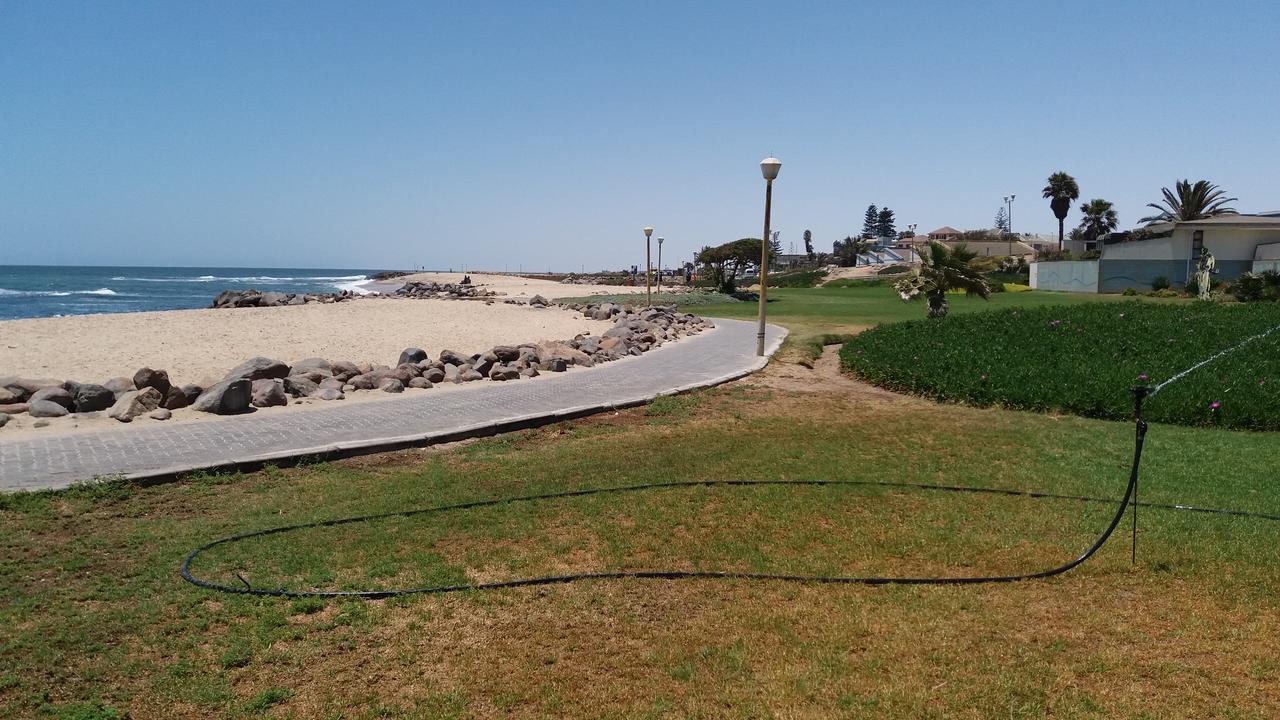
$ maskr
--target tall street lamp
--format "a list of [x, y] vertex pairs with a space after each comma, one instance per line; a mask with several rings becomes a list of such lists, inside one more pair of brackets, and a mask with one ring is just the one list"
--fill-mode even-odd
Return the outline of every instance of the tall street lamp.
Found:
[[653, 227], [644, 227], [643, 231], [646, 238], [646, 306], [651, 306], [650, 275], [651, 264], [650, 261], [650, 249], [651, 245], [650, 241], [653, 231]]
[[659, 248], [658, 252], [657, 275], [657, 292], [661, 294], [662, 270], [662, 246], [664, 241], [664, 237], [658, 237], [657, 241]]
[[780, 172], [781, 163], [777, 158], [769, 157], [760, 162], [761, 171], [766, 183], [764, 222], [764, 230], [761, 240], [762, 245], [759, 278], [760, 285], [758, 314], [759, 318], [757, 338], [757, 356], [763, 356], [765, 350], [767, 273], [769, 250], [770, 222], [772, 184]]
[[1012, 225], [1012, 203], [1017, 195], [1011, 194], [1010, 195], [1003, 197], [1007, 207], [1006, 220], [1006, 232], [1010, 235], [1009, 244], [1009, 255], [1012, 256], [1012, 244], [1013, 240]]

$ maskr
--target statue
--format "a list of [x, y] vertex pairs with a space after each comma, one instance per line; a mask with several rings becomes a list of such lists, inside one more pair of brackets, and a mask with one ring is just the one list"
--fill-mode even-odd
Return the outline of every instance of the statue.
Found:
[[1202, 248], [1200, 257], [1197, 261], [1197, 269], [1196, 276], [1197, 280], [1198, 296], [1200, 300], [1210, 300], [1210, 295], [1211, 275], [1216, 273], [1216, 263], [1214, 257], [1207, 248]]

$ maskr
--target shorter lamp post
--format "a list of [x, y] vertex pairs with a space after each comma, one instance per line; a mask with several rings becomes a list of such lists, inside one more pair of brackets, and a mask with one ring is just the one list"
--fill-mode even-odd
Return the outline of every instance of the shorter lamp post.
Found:
[[772, 184], [780, 172], [781, 162], [777, 158], [769, 157], [760, 162], [761, 171], [766, 183], [764, 222], [764, 231], [761, 238], [762, 245], [759, 277], [760, 285], [758, 315], [757, 355], [762, 357], [765, 353], [767, 277], [769, 249], [771, 202]]
[[657, 237], [658, 248], [657, 281], [657, 292], [661, 294], [662, 272], [662, 246], [664, 241], [663, 237]]
[[650, 286], [651, 280], [651, 275], [650, 271], [651, 267], [650, 259], [651, 247], [650, 239], [653, 232], [653, 227], [644, 227], [643, 231], [646, 238], [646, 306], [651, 305], [651, 290]]

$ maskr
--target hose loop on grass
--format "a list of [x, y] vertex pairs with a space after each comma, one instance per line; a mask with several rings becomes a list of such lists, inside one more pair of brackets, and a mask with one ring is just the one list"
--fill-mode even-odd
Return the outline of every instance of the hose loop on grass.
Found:
[[[732, 579], [758, 581], [783, 581], [822, 584], [899, 585], [960, 585], [1014, 582], [1046, 578], [1066, 573], [1090, 559], [1108, 540], [1121, 521], [1128, 506], [1133, 505], [1133, 558], [1136, 562], [1136, 520], [1139, 468], [1147, 427], [1142, 415], [1143, 399], [1153, 394], [1148, 387], [1135, 388], [1135, 447], [1128, 483], [1119, 501], [1096, 497], [955, 485], [863, 480], [710, 480], [658, 482], [615, 487], [594, 488], [465, 502], [442, 506], [326, 520], [248, 532], [221, 538], [197, 547], [186, 556], [181, 566], [181, 577], [195, 586], [224, 593], [293, 598], [353, 598], [376, 599], [413, 594], [437, 594], [464, 591], [523, 587], [589, 580], [634, 579], [674, 580], [691, 579]], [[785, 486], [864, 486], [912, 490], [986, 494], [1043, 499], [1117, 504], [1109, 523], [1085, 550], [1068, 562], [1044, 570], [1008, 575], [937, 577], [873, 577], [759, 573], [731, 571], [680, 571], [670, 570], [591, 572], [551, 575], [492, 582], [374, 590], [336, 591], [307, 591], [253, 587], [240, 573], [235, 573], [245, 587], [228, 585], [198, 578], [191, 573], [192, 562], [205, 551], [224, 544], [300, 530], [331, 527], [398, 517], [405, 517], [535, 501], [690, 487]], [[1142, 503], [1143, 507], [1280, 521], [1280, 516], [1233, 509], [1203, 508], [1185, 505]]]

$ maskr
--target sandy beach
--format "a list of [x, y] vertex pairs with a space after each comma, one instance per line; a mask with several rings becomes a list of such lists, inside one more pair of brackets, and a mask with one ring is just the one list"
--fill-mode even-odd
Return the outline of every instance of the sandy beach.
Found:
[[377, 286], [370, 284], [369, 290], [392, 291], [405, 282], [459, 283], [466, 274], [470, 276], [473, 284], [502, 294], [506, 297], [526, 299], [538, 294], [550, 299], [599, 295], [643, 294], [645, 290], [643, 283], [638, 286], [589, 285], [570, 284], [515, 276], [478, 273], [452, 273], [427, 272], [414, 274]]
[[99, 383], [113, 376], [131, 376], [141, 366], [167, 370], [173, 382], [208, 385], [245, 359], [260, 355], [290, 363], [309, 357], [393, 365], [405, 347], [421, 347], [434, 357], [444, 348], [466, 353], [482, 352], [496, 345], [571, 338], [580, 333], [601, 333], [611, 324], [583, 318], [580, 313], [554, 308], [538, 309], [495, 302], [376, 298], [342, 303], [263, 308], [186, 310], [23, 319], [0, 322], [0, 374]]

